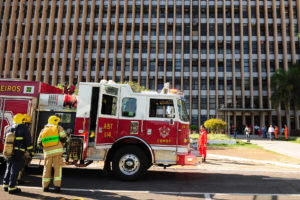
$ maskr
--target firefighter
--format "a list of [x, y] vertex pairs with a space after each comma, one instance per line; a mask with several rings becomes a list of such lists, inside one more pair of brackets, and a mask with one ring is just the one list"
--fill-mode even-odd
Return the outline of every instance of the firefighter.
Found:
[[285, 139], [288, 140], [288, 128], [286, 124], [284, 129]]
[[275, 138], [277, 141], [278, 137], [278, 133], [279, 129], [277, 125], [276, 124], [274, 131]]
[[[25, 153], [25, 159], [24, 166], [19, 172], [17, 183], [19, 185], [24, 183], [24, 181], [22, 179], [22, 175], [24, 172], [24, 168], [26, 165], [27, 167], [30, 162], [32, 158], [32, 156], [30, 156], [30, 154], [27, 150]], [[32, 121], [32, 120], [30, 116], [31, 115], [25, 114], [24, 115], [24, 123], [29, 129], [30, 132], [30, 128]], [[32, 155], [33, 155], [33, 153], [31, 154]]]
[[207, 153], [206, 155], [207, 145], [207, 130], [206, 132], [205, 128], [203, 124], [200, 129], [200, 131], [198, 145], [199, 152], [202, 157], [202, 161], [204, 162], [206, 161], [206, 157]]
[[14, 116], [13, 121], [13, 125], [7, 128], [5, 132], [5, 135], [11, 132], [15, 132], [15, 138], [13, 148], [12, 156], [8, 158], [7, 159], [7, 166], [3, 181], [3, 187], [6, 192], [7, 190], [9, 194], [15, 194], [21, 192], [21, 191], [22, 190], [17, 187], [17, 181], [19, 173], [19, 171], [23, 168], [25, 160], [24, 155], [26, 150], [29, 151], [31, 158], [33, 154], [33, 149], [31, 137], [28, 127], [24, 124], [26, 120], [23, 114], [18, 113]]
[[45, 192], [49, 192], [49, 187], [51, 179], [52, 165], [54, 168], [54, 192], [58, 193], [60, 191], [62, 176], [62, 170], [63, 160], [62, 156], [63, 152], [63, 146], [67, 140], [67, 136], [62, 127], [58, 125], [60, 118], [54, 115], [53, 115], [48, 118], [48, 122], [43, 129], [40, 134], [38, 140], [39, 145], [43, 146], [44, 156], [44, 168], [42, 181], [43, 191]]

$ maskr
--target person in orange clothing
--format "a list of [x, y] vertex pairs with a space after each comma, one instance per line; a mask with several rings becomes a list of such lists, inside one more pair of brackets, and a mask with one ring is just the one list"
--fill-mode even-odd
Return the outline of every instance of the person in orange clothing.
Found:
[[284, 133], [285, 135], [285, 139], [288, 140], [288, 128], [286, 124], [285, 125]]
[[207, 153], [206, 154], [207, 148], [207, 131], [206, 131], [204, 126], [202, 125], [200, 129], [200, 131], [198, 143], [198, 147], [199, 153], [202, 157], [202, 161], [204, 162], [206, 161], [206, 157]]
[[279, 129], [278, 126], [275, 126], [275, 131], [274, 132], [275, 138], [277, 141], [278, 137], [278, 133]]

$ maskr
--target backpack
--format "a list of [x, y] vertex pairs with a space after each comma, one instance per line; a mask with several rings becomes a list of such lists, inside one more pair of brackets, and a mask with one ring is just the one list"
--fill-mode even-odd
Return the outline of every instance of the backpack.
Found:
[[41, 134], [42, 142], [42, 146], [45, 147], [49, 147], [53, 146], [58, 145], [59, 141], [59, 135], [57, 126], [46, 126], [43, 130]]
[[3, 155], [8, 158], [12, 156], [13, 154], [14, 147], [15, 137], [15, 129], [13, 128], [12, 127], [10, 132], [6, 134], [5, 142], [3, 151]]

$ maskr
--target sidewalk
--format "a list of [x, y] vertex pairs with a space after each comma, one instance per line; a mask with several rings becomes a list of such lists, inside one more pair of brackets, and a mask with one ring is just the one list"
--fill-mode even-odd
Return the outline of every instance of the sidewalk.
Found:
[[[271, 151], [288, 156], [295, 158], [300, 160], [300, 144], [284, 141], [272, 140], [271, 142], [269, 139], [251, 135], [250, 140], [251, 143], [262, 147], [267, 150]], [[245, 136], [241, 135], [239, 135], [238, 138], [243, 140], [246, 141], [246, 140]]]

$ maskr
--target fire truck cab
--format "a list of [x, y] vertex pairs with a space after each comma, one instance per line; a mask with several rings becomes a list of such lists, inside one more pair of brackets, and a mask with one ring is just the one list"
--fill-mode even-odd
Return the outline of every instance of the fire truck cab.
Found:
[[105, 160], [106, 167], [113, 170], [114, 174], [121, 179], [130, 180], [138, 178], [141, 175], [153, 164], [166, 166], [180, 164], [180, 165], [195, 164], [195, 157], [189, 154], [189, 119], [185, 105], [184, 98], [175, 89], [164, 88], [161, 93], [147, 91], [138, 93], [132, 91], [131, 87], [127, 84], [117, 84], [110, 81], [103, 81], [100, 83], [80, 83], [78, 98], [78, 104], [76, 118], [75, 137], [82, 135], [84, 143], [83, 148], [82, 160]]

